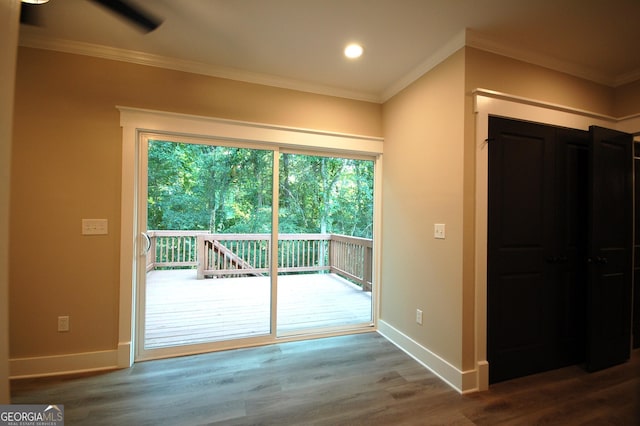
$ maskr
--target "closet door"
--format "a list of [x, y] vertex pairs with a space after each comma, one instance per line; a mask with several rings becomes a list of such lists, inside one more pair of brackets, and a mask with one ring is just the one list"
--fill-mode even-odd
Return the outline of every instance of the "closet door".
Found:
[[631, 345], [633, 190], [631, 135], [596, 127], [584, 131], [491, 117], [489, 121], [489, 179], [487, 321], [487, 349], [490, 383], [586, 361], [587, 370], [593, 371], [623, 362], [629, 358]]
[[634, 252], [634, 286], [633, 295], [634, 299], [632, 316], [633, 320], [632, 332], [633, 336], [633, 348], [640, 348], [640, 142], [634, 142], [634, 193], [635, 213]]
[[588, 296], [587, 300], [588, 322], [587, 370], [596, 371], [625, 361], [630, 357], [631, 338], [633, 213], [632, 135], [598, 127], [591, 126], [590, 175], [589, 185], [590, 197], [589, 220], [589, 241]]
[[555, 326], [550, 332], [555, 338], [554, 346], [555, 350], [552, 362], [554, 368], [580, 363], [585, 360], [586, 326], [587, 270], [586, 266], [588, 242], [587, 230], [588, 226], [588, 218], [585, 213], [588, 207], [589, 148], [590, 132], [576, 129], [556, 128], [556, 169], [555, 173], [556, 199], [554, 200], [557, 226], [554, 238], [554, 300], [556, 318], [552, 319]]
[[487, 342], [490, 382], [496, 382], [549, 369], [556, 350], [552, 334], [558, 306], [555, 300], [556, 258], [554, 238], [557, 228], [554, 202], [557, 186], [554, 181], [556, 165], [555, 130], [541, 125], [491, 117], [489, 124], [489, 191], [487, 319]]

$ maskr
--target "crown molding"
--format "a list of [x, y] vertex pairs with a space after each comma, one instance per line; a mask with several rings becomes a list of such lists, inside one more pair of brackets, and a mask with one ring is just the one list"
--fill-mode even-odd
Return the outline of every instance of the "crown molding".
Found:
[[615, 80], [614, 88], [615, 87], [622, 86], [622, 85], [634, 82], [640, 80], [640, 69], [638, 69], [631, 72], [618, 76]]
[[546, 55], [525, 50], [470, 29], [461, 31], [416, 67], [380, 93], [358, 91], [317, 84], [272, 75], [250, 72], [234, 68], [217, 66], [200, 62], [184, 60], [147, 53], [70, 40], [52, 39], [32, 34], [20, 34], [19, 46], [57, 51], [168, 69], [280, 88], [375, 103], [384, 103], [463, 47], [468, 46], [568, 74], [611, 87], [617, 87], [640, 79], [640, 69], [626, 74], [614, 77], [593, 71], [584, 67]]
[[466, 29], [459, 33], [435, 53], [395, 83], [384, 90], [380, 97], [381, 102], [385, 102], [422, 76], [464, 46], [470, 47], [551, 69], [611, 87], [617, 87], [640, 79], [640, 69], [626, 74], [614, 77], [599, 73], [571, 62], [562, 60], [546, 55], [524, 50], [520, 47], [515, 46], [470, 29]]
[[547, 68], [601, 84], [612, 87], [616, 87], [637, 80], [640, 76], [640, 69], [622, 76], [612, 76], [608, 74], [598, 72], [583, 66], [547, 55], [523, 49], [517, 46], [467, 28], [466, 33], [466, 45], [472, 47], [518, 60]]
[[466, 31], [461, 31], [453, 37], [450, 41], [446, 43], [433, 54], [395, 83], [384, 90], [380, 97], [382, 103], [387, 101], [429, 71], [441, 63], [458, 50], [465, 46], [466, 40]]
[[376, 94], [311, 83], [272, 75], [250, 72], [234, 68], [217, 66], [200, 62], [185, 60], [147, 53], [82, 42], [60, 39], [52, 39], [31, 34], [27, 35], [21, 33], [18, 44], [23, 47], [35, 48], [82, 55], [137, 64], [198, 74], [214, 77], [299, 91], [376, 103], [380, 103], [380, 97]]

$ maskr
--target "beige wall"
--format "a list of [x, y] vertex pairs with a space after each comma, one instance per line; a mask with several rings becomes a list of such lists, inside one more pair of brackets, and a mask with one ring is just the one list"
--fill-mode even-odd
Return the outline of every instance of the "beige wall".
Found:
[[[20, 48], [18, 54], [11, 185], [10, 295], [10, 354], [12, 358], [67, 354], [113, 349], [117, 348], [120, 227], [121, 145], [122, 137], [116, 105], [128, 106], [365, 135], [381, 136], [381, 105], [317, 95], [113, 61], [35, 49]], [[109, 236], [81, 236], [81, 218], [105, 218], [109, 220]], [[57, 315], [71, 315], [70, 333], [57, 333]]]
[[[618, 111], [614, 89], [554, 71], [472, 48], [464, 48], [383, 105], [383, 116], [385, 144], [383, 186], [383, 247], [381, 319], [463, 372], [474, 369], [476, 360], [475, 286], [474, 275], [475, 249], [475, 120], [472, 91], [481, 88], [612, 116]], [[433, 223], [446, 223], [447, 239], [443, 241], [433, 239]], [[423, 309], [425, 317], [424, 326], [415, 324], [415, 308]], [[626, 109], [640, 111], [637, 104]]]
[[640, 80], [615, 88], [615, 116], [620, 118], [640, 114]]
[[0, 65], [0, 404], [6, 404], [10, 403], [8, 360], [9, 352], [8, 348], [9, 336], [8, 315], [9, 305], [8, 301], [9, 289], [9, 250], [9, 224], [10, 172], [11, 166], [10, 159], [13, 110], [14, 84], [18, 35], [20, 0], [11, 0], [0, 3]]
[[615, 96], [612, 88], [548, 69], [483, 51], [473, 48], [466, 48], [467, 67], [466, 84], [467, 92], [477, 88], [488, 89], [518, 96], [561, 105], [607, 115], [615, 116]]
[[[458, 368], [462, 368], [462, 252], [463, 230], [464, 85], [464, 51], [460, 50], [403, 91], [384, 104], [383, 115], [385, 141], [382, 209], [383, 213], [381, 319]], [[434, 223], [444, 223], [446, 227], [446, 240], [436, 240], [433, 236]], [[415, 317], [416, 308], [424, 311], [423, 326], [416, 324]]]

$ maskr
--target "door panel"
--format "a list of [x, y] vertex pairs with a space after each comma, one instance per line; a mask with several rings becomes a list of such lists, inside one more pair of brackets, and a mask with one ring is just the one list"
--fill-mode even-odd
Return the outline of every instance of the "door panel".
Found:
[[554, 191], [552, 174], [546, 171], [555, 167], [553, 130], [534, 124], [502, 119], [490, 118], [489, 167], [489, 229], [488, 300], [488, 357], [490, 364], [490, 383], [538, 371], [545, 365], [552, 349], [551, 340], [546, 332], [551, 326], [550, 321], [552, 317], [547, 301], [553, 291], [550, 262], [553, 255], [553, 248], [550, 243], [554, 226], [552, 199]]
[[591, 177], [589, 186], [590, 194], [589, 253], [588, 316], [589, 320], [588, 328], [587, 370], [594, 371], [623, 362], [629, 358], [631, 345], [632, 263], [633, 226], [632, 139], [631, 135], [603, 128], [592, 126], [590, 130], [592, 137], [592, 146], [590, 159]]
[[269, 244], [272, 224], [273, 151], [203, 143], [170, 141], [146, 138], [140, 143], [144, 176], [140, 181], [140, 208], [139, 227], [150, 235], [150, 250], [146, 267], [138, 276], [138, 343], [137, 360], [188, 353], [195, 347], [211, 349], [236, 341], [259, 340], [271, 335], [272, 282], [270, 273]]
[[586, 297], [587, 217], [585, 211], [588, 205], [588, 188], [586, 184], [588, 180], [589, 132], [575, 129], [557, 128], [556, 133], [556, 146], [557, 166], [555, 175], [556, 185], [562, 189], [556, 192], [555, 205], [558, 219], [554, 244], [557, 257], [555, 265], [556, 278], [555, 307], [556, 318], [554, 322], [556, 326], [555, 365], [561, 366], [584, 362], [586, 331]]
[[488, 306], [488, 357], [490, 364], [490, 383], [577, 363], [584, 360], [586, 282], [586, 225], [588, 154], [589, 132], [504, 119], [490, 118], [489, 183], [489, 263]]
[[374, 164], [372, 160], [356, 159], [304, 153], [280, 153], [279, 228], [280, 232], [277, 307], [277, 336], [286, 336], [372, 325], [373, 320], [371, 279], [372, 275], [373, 219], [373, 190]]
[[635, 214], [634, 251], [634, 278], [633, 301], [633, 337], [633, 348], [640, 348], [640, 143], [634, 142], [634, 183]]

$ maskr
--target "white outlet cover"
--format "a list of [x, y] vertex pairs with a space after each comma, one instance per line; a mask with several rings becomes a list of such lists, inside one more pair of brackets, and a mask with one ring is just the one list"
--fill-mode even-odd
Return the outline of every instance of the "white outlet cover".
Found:
[[434, 238], [439, 239], [445, 239], [445, 224], [434, 224]]
[[82, 235], [104, 235], [108, 234], [108, 219], [82, 219]]
[[69, 316], [59, 316], [58, 319], [58, 331], [61, 332], [66, 332], [70, 330], [70, 320]]

